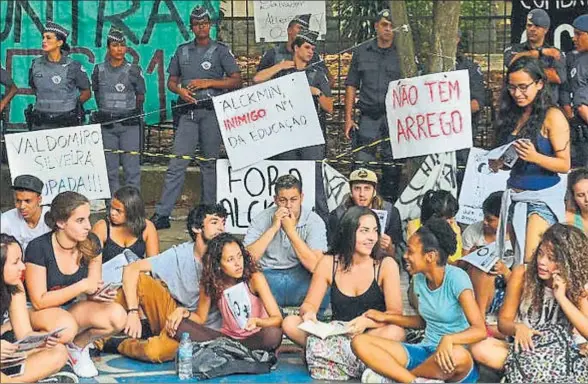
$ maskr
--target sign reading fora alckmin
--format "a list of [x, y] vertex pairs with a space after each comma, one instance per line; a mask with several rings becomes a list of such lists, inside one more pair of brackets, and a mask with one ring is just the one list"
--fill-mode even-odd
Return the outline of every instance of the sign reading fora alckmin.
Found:
[[324, 0], [298, 0], [294, 1], [284, 0], [277, 1], [273, 0], [257, 0], [253, 2], [254, 6], [254, 21], [256, 42], [261, 42], [262, 40], [266, 42], [284, 42], [288, 40], [287, 30], [289, 22], [296, 16], [306, 14], [311, 14], [309, 29], [318, 31], [320, 36], [325, 35], [327, 30], [326, 23], [326, 5]]
[[298, 72], [283, 77], [215, 97], [213, 102], [222, 137], [232, 169], [240, 169], [284, 152], [291, 150], [325, 143], [305, 72]]
[[49, 204], [57, 194], [66, 191], [74, 191], [84, 195], [89, 199], [106, 199], [111, 197], [108, 180], [100, 124], [9, 134], [5, 135], [7, 153], [12, 181], [18, 176], [26, 174], [36, 176], [45, 183], [42, 195], [44, 204]]
[[471, 109], [470, 102], [469, 75], [467, 70], [432, 74], [390, 82], [386, 98], [386, 111], [393, 156], [396, 159], [447, 152], [472, 147]]

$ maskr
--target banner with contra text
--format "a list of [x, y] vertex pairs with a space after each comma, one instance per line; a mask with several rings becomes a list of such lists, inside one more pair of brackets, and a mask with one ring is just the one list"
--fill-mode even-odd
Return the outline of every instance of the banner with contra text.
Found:
[[[189, 15], [194, 6], [201, 5], [207, 8], [215, 23], [219, 18], [221, 0], [96, 0], [92, 1], [76, 0], [2, 0], [0, 4], [0, 63], [11, 75], [20, 90], [9, 106], [8, 115], [9, 124], [24, 124], [24, 111], [27, 105], [34, 102], [33, 90], [28, 86], [28, 72], [33, 59], [41, 54], [41, 32], [47, 20], [52, 20], [71, 31], [67, 41], [72, 48], [71, 57], [81, 62], [88, 75], [92, 73], [94, 65], [104, 61], [106, 53], [106, 36], [112, 26], [124, 31], [129, 49], [127, 60], [139, 64], [146, 81], [147, 91], [144, 111], [149, 112], [163, 109], [163, 111], [150, 114], [146, 117], [148, 124], [171, 118], [170, 101], [178, 97], [167, 90], [167, 66], [178, 45], [194, 39], [189, 22]], [[93, 98], [84, 104], [86, 109], [95, 109], [95, 102]], [[211, 37], [216, 38], [217, 26], [212, 26]]]
[[227, 209], [228, 215], [226, 222], [226, 232], [238, 234], [245, 234], [252, 219], [265, 209], [274, 205], [275, 183], [278, 177], [287, 174], [291, 174], [301, 180], [304, 195], [303, 205], [310, 209], [314, 208], [315, 198], [315, 163], [311, 161], [262, 161], [248, 167], [238, 170], [234, 169], [227, 160], [220, 159], [216, 161], [217, 177], [217, 200]]
[[215, 97], [213, 102], [221, 133], [230, 163], [233, 169], [239, 169], [291, 150], [325, 143], [305, 72], [297, 72], [292, 74]]
[[573, 29], [572, 24], [574, 19], [580, 15], [588, 13], [588, 0], [512, 0], [511, 25], [511, 42], [516, 43], [526, 41], [526, 33], [525, 28], [527, 20], [527, 15], [532, 9], [539, 8], [544, 9], [548, 14], [551, 21], [551, 25], [546, 37], [546, 41], [565, 52], [570, 52], [573, 48]]
[[33, 175], [44, 181], [43, 204], [49, 204], [57, 194], [66, 191], [73, 191], [82, 194], [91, 200], [96, 199], [110, 199], [110, 194], [100, 124], [9, 134], [5, 135], [6, 149], [12, 181], [18, 176], [24, 174]]
[[386, 96], [386, 111], [393, 157], [397, 159], [454, 151], [472, 146], [471, 108], [470, 103], [469, 75], [467, 70], [432, 74], [390, 82]]
[[319, 40], [321, 40], [326, 33], [326, 5], [324, 0], [309, 1], [301, 0], [292, 1], [284, 0], [277, 1], [273, 0], [268, 1], [256, 0], [254, 3], [254, 21], [256, 42], [261, 42], [262, 40], [266, 42], [284, 42], [288, 40], [287, 31], [288, 24], [295, 16], [305, 14], [311, 14], [310, 23], [310, 29], [315, 30], [319, 32]]

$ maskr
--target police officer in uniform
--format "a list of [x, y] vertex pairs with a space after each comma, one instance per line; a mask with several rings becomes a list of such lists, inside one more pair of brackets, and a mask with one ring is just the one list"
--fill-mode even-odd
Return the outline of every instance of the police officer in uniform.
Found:
[[[258, 83], [299, 71], [305, 71], [324, 135], [326, 138], [326, 113], [333, 114], [333, 100], [328, 79], [324, 71], [311, 64], [318, 35], [318, 32], [305, 29], [299, 32], [292, 42], [293, 60], [285, 60], [259, 72], [253, 78], [254, 83]], [[272, 159], [279, 160], [321, 160], [325, 158], [325, 145], [317, 145], [293, 150], [277, 155]], [[326, 221], [329, 214], [322, 176], [322, 166], [317, 161], [315, 176], [316, 199], [315, 206], [317, 214]]]
[[[461, 43], [462, 32], [458, 30], [456, 63], [455, 70], [468, 70], [469, 75], [470, 97], [470, 101], [472, 120], [472, 134], [474, 138], [477, 134], [477, 129], [479, 121], [479, 112], [484, 105], [486, 100], [484, 80], [482, 71], [479, 65], [469, 58], [465, 56]], [[458, 191], [461, 190], [461, 185], [465, 171], [464, 166], [466, 165], [470, 150], [468, 149], [463, 149], [456, 152], [456, 158], [458, 167], [457, 174]]]
[[[205, 158], [218, 158], [222, 140], [211, 98], [241, 86], [240, 70], [234, 57], [226, 45], [210, 39], [210, 13], [204, 8], [196, 6], [190, 16], [191, 27], [196, 37], [194, 41], [180, 45], [171, 60], [168, 69], [169, 77], [167, 85], [169, 90], [179, 95], [181, 108], [179, 121], [174, 142], [173, 153], [177, 155], [192, 155], [199, 144]], [[185, 172], [190, 160], [171, 159], [167, 172], [161, 198], [151, 219], [157, 229], [170, 228], [169, 217], [180, 194], [185, 178]], [[216, 161], [205, 161], [200, 163], [201, 182], [202, 189], [200, 203], [209, 204], [216, 202]]]
[[[391, 12], [387, 9], [379, 12], [375, 23], [376, 39], [369, 42], [357, 48], [353, 55], [346, 83], [345, 102], [345, 125], [344, 132], [346, 137], [352, 140], [352, 145], [354, 149], [371, 143], [380, 139], [389, 137], [389, 133], [386, 116], [385, 99], [389, 82], [400, 79], [401, 75], [398, 54], [393, 44], [394, 35]], [[380, 187], [380, 194], [385, 198], [393, 202], [397, 199], [401, 168], [391, 166], [383, 166]], [[376, 146], [363, 149], [356, 153], [356, 160], [363, 161], [376, 161]], [[391, 142], [385, 141], [379, 145], [380, 149], [380, 161], [387, 162], [392, 161]], [[355, 122], [353, 113], [357, 90], [361, 90], [357, 106], [360, 112], [359, 125]]]
[[69, 32], [64, 27], [52, 22], [48, 22], [43, 32], [42, 48], [45, 54], [33, 60], [29, 73], [29, 83], [36, 96], [34, 110], [29, 109], [26, 114], [29, 127], [33, 130], [74, 126], [83, 124], [83, 114], [82, 105], [91, 97], [90, 84], [87, 74], [80, 62], [72, 59], [68, 55], [70, 49], [66, 41]]
[[564, 110], [571, 123], [571, 155], [572, 167], [588, 167], [588, 14], [577, 17], [573, 22], [574, 34], [573, 40], [576, 49], [567, 56], [568, 80], [562, 93], [562, 103], [564, 106]]
[[[141, 125], [139, 121], [145, 97], [146, 88], [141, 69], [138, 65], [129, 63], [125, 58], [127, 50], [126, 40], [122, 32], [112, 28], [107, 35], [107, 56], [106, 61], [95, 66], [92, 76], [92, 86], [98, 107], [98, 111], [91, 116], [93, 122], [102, 124], [102, 132], [103, 144], [106, 149], [130, 151], [139, 151], [141, 140]], [[105, 153], [111, 195], [120, 188], [119, 171], [119, 166], [122, 162], [124, 174], [124, 185], [130, 185], [140, 190], [140, 156], [136, 155]], [[123, 121], [111, 123], [118, 120]]]
[[10, 75], [4, 68], [0, 67], [0, 85], [4, 86], [5, 89], [4, 92], [0, 98], [0, 124], [4, 124], [5, 116], [4, 111], [6, 107], [10, 102], [13, 97], [15, 96], [18, 91], [18, 89], [14, 83]]
[[[287, 42], [276, 44], [275, 46], [264, 53], [257, 68], [257, 72], [264, 70], [284, 61], [292, 61], [294, 52], [292, 48], [292, 44], [297, 35], [302, 31], [309, 28], [311, 14], [302, 14], [294, 17], [287, 26]], [[319, 56], [317, 51], [315, 50], [312, 58], [310, 64], [324, 71], [329, 80], [329, 84], [333, 85], [334, 80], [330, 74], [324, 62]]]
[[526, 26], [527, 42], [520, 44], [514, 44], [506, 48], [504, 52], [504, 64], [507, 68], [515, 61], [522, 57], [529, 56], [539, 59], [545, 66], [545, 73], [552, 90], [552, 101], [557, 105], [559, 101], [559, 85], [565, 83], [566, 79], [566, 60], [565, 56], [559, 49], [549, 46], [545, 41], [545, 37], [550, 27], [550, 19], [546, 11], [542, 9], [533, 9], [528, 13]]

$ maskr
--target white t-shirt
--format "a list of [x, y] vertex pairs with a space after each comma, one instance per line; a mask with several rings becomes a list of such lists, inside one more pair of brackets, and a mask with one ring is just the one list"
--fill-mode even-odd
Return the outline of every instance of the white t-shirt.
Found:
[[483, 231], [483, 221], [478, 221], [468, 226], [464, 231], [462, 235], [463, 249], [470, 250], [475, 247], [483, 247], [488, 245], [485, 239]]
[[35, 228], [30, 228], [16, 208], [3, 213], [0, 220], [0, 230], [1, 232], [15, 237], [22, 247], [24, 251], [30, 241], [52, 230], [45, 223], [44, 218], [46, 213], [50, 210], [49, 206], [42, 206], [42, 213], [39, 222]]

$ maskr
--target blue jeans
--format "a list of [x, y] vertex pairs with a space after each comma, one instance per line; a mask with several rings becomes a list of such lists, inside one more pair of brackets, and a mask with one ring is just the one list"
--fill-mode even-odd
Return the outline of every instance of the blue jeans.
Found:
[[[407, 364], [406, 369], [410, 371], [414, 369], [423, 363], [435, 353], [437, 346], [430, 344], [420, 343], [422, 344], [412, 344], [402, 343], [403, 346], [407, 355]], [[475, 361], [468, 375], [461, 380], [460, 383], [476, 383], [479, 378], [479, 371]]]
[[[312, 276], [312, 274], [301, 265], [286, 269], [264, 269], [263, 272], [267, 280], [273, 295], [280, 307], [285, 307], [289, 306], [296, 307], [300, 306], [306, 297]], [[319, 313], [324, 312], [330, 301], [330, 287], [329, 287], [321, 304]]]

